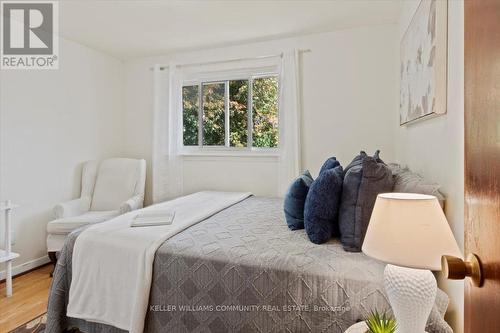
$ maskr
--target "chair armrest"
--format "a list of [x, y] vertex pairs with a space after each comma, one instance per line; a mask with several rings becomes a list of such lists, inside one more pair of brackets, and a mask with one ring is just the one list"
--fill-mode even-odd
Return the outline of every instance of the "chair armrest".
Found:
[[57, 219], [70, 217], [80, 215], [90, 210], [90, 198], [86, 197], [76, 199], [58, 204], [54, 207], [53, 211]]
[[136, 195], [126, 201], [120, 205], [120, 209], [119, 210], [120, 214], [124, 214], [131, 211], [136, 210], [143, 207], [143, 203], [144, 199], [143, 195]]

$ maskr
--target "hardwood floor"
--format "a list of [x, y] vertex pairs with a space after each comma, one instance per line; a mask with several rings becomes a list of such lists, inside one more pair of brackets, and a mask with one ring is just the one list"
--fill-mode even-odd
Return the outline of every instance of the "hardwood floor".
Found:
[[52, 265], [48, 264], [23, 275], [13, 278], [13, 296], [8, 299], [5, 295], [5, 282], [0, 283], [0, 333], [8, 332], [17, 327], [33, 319], [46, 312], [47, 307], [48, 295], [51, 279], [49, 275], [52, 270]]

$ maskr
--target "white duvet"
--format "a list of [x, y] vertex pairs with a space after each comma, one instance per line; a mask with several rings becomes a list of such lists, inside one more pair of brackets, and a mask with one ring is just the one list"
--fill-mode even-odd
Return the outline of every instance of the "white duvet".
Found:
[[[152, 276], [153, 262], [156, 250], [164, 241], [191, 226], [249, 197], [251, 193], [227, 192], [207, 192], [197, 193], [128, 213], [106, 222], [89, 227], [79, 235], [75, 242], [72, 262], [73, 274], [69, 294], [69, 303], [67, 309], [67, 316], [110, 325], [135, 333], [142, 333], [149, 299]], [[166, 209], [175, 211], [175, 218], [172, 225], [144, 227], [129, 227], [133, 219], [140, 211]]]

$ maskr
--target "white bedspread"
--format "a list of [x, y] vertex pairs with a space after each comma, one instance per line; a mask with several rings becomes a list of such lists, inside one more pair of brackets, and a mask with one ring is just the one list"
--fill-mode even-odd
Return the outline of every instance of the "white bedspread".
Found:
[[[135, 333], [143, 332], [144, 321], [146, 316], [151, 284], [153, 262], [156, 250], [164, 241], [191, 226], [249, 197], [252, 193], [226, 192], [199, 192], [190, 195], [125, 214], [114, 219], [88, 228], [80, 234], [75, 243], [72, 262], [73, 273], [67, 310], [67, 316], [111, 325]], [[175, 218], [172, 225], [145, 227], [129, 227], [133, 219], [139, 212], [162, 208], [175, 210]]]

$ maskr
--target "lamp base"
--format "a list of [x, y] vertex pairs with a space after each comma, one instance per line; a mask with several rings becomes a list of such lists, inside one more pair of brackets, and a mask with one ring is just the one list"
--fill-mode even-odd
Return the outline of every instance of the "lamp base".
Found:
[[385, 269], [384, 274], [384, 281], [385, 287], [397, 324], [397, 333], [424, 333], [426, 324], [430, 313], [434, 304], [437, 290], [437, 284], [434, 276], [429, 270], [413, 269], [388, 264]]

